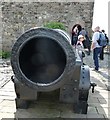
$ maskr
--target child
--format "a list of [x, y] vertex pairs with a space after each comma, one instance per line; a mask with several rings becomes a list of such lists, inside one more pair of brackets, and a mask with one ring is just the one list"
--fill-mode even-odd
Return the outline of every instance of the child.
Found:
[[76, 48], [84, 49], [83, 44], [84, 43], [82, 43], [85, 39], [83, 35], [79, 35], [78, 38], [77, 45], [76, 43]]
[[84, 48], [83, 43], [82, 43], [85, 39], [83, 35], [79, 35], [78, 38], [77, 45], [76, 43], [76, 48], [79, 52], [82, 51], [82, 56], [81, 54], [82, 57], [80, 58], [85, 57]]

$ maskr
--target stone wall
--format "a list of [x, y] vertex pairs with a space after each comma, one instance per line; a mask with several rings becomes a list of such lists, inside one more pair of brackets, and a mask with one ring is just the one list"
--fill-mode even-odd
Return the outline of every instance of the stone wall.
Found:
[[46, 3], [42, 2], [2, 2], [2, 45], [3, 43], [2, 47], [4, 51], [10, 51], [12, 46], [18, 37], [25, 31], [33, 27], [39, 26], [43, 26], [44, 23], [52, 21], [62, 22], [66, 27], [68, 33], [69, 32], [71, 35], [71, 30], [73, 25], [77, 23], [81, 24], [81, 25], [87, 29], [90, 34], [92, 23], [93, 10], [94, 2], [67, 2], [69, 3], [63, 2], [49, 2], [51, 3], [45, 2]]

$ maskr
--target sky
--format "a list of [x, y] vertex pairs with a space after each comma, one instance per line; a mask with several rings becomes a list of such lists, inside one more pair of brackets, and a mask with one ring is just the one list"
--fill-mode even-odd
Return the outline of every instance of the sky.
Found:
[[105, 30], [108, 36], [110, 37], [110, 33], [109, 32], [110, 30], [108, 30], [108, 3], [110, 7], [110, 0], [95, 0], [94, 7], [93, 22], [92, 27], [93, 31], [96, 26], [100, 26], [100, 28]]

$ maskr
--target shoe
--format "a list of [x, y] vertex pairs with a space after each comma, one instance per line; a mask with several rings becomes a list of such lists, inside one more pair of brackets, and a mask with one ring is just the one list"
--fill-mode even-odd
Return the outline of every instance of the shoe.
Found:
[[90, 56], [90, 53], [86, 54], [89, 56]]
[[99, 58], [101, 59], [99, 60], [105, 60], [103, 59]]
[[101, 60], [103, 60], [105, 59], [99, 56], [100, 61]]
[[95, 69], [91, 70], [94, 71], [98, 72], [98, 69], [93, 68]]
[[87, 54], [89, 57], [90, 53], [90, 52], [88, 52]]

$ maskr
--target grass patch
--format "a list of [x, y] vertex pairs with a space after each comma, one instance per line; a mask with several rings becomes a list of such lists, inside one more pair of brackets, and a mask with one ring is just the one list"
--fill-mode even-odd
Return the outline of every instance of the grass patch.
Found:
[[66, 30], [66, 29], [63, 23], [57, 22], [48, 22], [50, 23], [46, 23], [45, 22], [44, 27], [54, 29], [59, 29], [67, 31]]
[[11, 52], [7, 51], [0, 51], [0, 57], [4, 59], [10, 58], [11, 56]]

